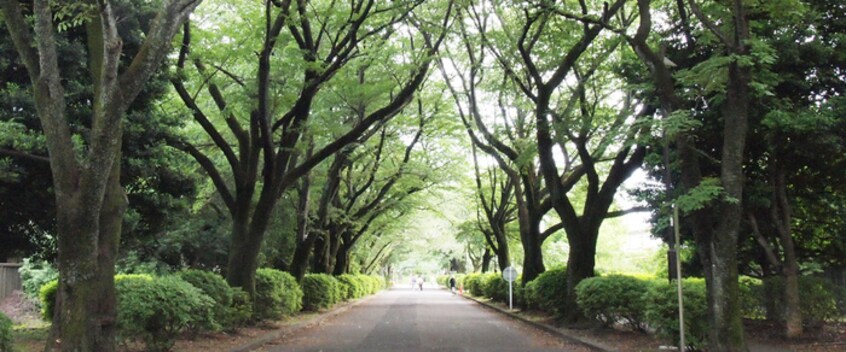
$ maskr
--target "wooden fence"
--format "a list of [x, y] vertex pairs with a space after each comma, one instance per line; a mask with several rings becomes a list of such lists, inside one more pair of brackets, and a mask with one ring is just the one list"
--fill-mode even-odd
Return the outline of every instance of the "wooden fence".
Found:
[[0, 300], [11, 294], [13, 291], [21, 289], [21, 279], [18, 270], [22, 264], [19, 263], [0, 263]]

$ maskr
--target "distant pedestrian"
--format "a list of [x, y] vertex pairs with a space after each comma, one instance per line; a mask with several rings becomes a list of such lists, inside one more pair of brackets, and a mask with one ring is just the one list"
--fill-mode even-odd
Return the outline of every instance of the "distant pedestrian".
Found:
[[456, 279], [453, 277], [455, 276], [450, 275], [449, 281], [450, 289], [452, 293], [455, 293], [456, 289]]
[[424, 276], [420, 276], [420, 277], [418, 281], [419, 288], [422, 292], [423, 289], [424, 281], [425, 281]]
[[412, 276], [411, 279], [411, 287], [413, 291], [416, 288], [417, 284], [417, 278], [416, 276]]

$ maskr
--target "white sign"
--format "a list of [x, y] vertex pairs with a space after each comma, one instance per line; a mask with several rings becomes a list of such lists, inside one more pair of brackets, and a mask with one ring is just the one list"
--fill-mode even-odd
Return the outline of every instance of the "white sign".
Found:
[[516, 270], [513, 266], [509, 266], [503, 270], [502, 275], [505, 280], [509, 283], [509, 310], [513, 309], [513, 283], [516, 279], [518, 275]]
[[511, 266], [510, 266], [503, 270], [502, 274], [504, 279], [509, 282], [514, 282], [517, 278], [518, 274], [515, 268]]

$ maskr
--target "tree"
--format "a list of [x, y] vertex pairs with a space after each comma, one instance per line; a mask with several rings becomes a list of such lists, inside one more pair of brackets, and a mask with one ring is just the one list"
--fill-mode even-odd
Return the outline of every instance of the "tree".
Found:
[[510, 266], [511, 262], [508, 241], [508, 234], [506, 225], [515, 220], [514, 191], [514, 180], [504, 175], [495, 168], [489, 168], [486, 173], [486, 183], [484, 188], [475, 144], [472, 148], [474, 163], [477, 201], [481, 207], [477, 206], [476, 219], [477, 228], [483, 234], [486, 245], [484, 260], [480, 271], [487, 272], [490, 259], [489, 249], [496, 257], [501, 271]]
[[[710, 327], [709, 348], [718, 351], [735, 351], [747, 349], [744, 337], [739, 305], [738, 287], [737, 248], [742, 211], [740, 201], [743, 196], [743, 157], [748, 126], [750, 77], [749, 19], [746, 6], [740, 1], [734, 1], [727, 6], [708, 6], [713, 13], [705, 13], [694, 0], [678, 4], [679, 22], [673, 29], [685, 40], [679, 46], [680, 62], [687, 63], [699, 48], [700, 40], [717, 44], [714, 55], [701, 60], [682, 75], [684, 83], [696, 87], [693, 99], [718, 95], [722, 127], [717, 156], [709, 160], [719, 160], [719, 167], [713, 167], [703, 160], [692, 132], [698, 124], [689, 122], [697, 104], [684, 102], [683, 94], [678, 91], [671, 70], [675, 65], [675, 60], [665, 61], [665, 48], [655, 51], [646, 43], [652, 24], [649, 0], [639, 0], [640, 23], [636, 36], [626, 38], [651, 71], [654, 90], [665, 119], [677, 124], [681, 122], [688, 128], [672, 136], [665, 132], [668, 138], [674, 138], [676, 153], [680, 166], [680, 181], [686, 195], [676, 200], [693, 232], [706, 277], [709, 308], [708, 315]], [[703, 30], [693, 32], [688, 13], [693, 13]], [[714, 75], [721, 77], [718, 84], [712, 84]], [[705, 111], [712, 112], [714, 108], [710, 106]], [[719, 18], [716, 22], [712, 16]]]
[[[545, 270], [541, 248], [543, 243], [551, 234], [560, 229], [560, 224], [541, 231], [541, 222], [552, 207], [546, 189], [539, 174], [538, 166], [534, 159], [535, 150], [529, 140], [533, 125], [525, 110], [518, 105], [512, 110], [508, 109], [509, 92], [515, 86], [505, 83], [501, 85], [492, 84], [499, 93], [495, 98], [485, 95], [479, 87], [485, 81], [486, 73], [490, 68], [486, 59], [484, 47], [480, 38], [471, 38], [467, 26], [460, 21], [459, 44], [467, 54], [464, 63], [457, 61], [458, 56], [449, 52], [449, 62], [451, 66], [447, 66], [445, 60], [440, 61], [442, 74], [455, 101], [457, 110], [473, 145], [494, 159], [499, 167], [514, 185], [514, 195], [517, 206], [517, 216], [524, 255], [522, 279], [524, 284], [532, 280]], [[481, 106], [489, 103], [497, 105], [498, 110], [481, 111]], [[462, 84], [457, 88], [451, 80], [455, 78]]]
[[[203, 98], [218, 111], [217, 115], [225, 124], [225, 131], [213, 123], [199, 96], [192, 95], [183, 80], [173, 79], [173, 86], [197, 122], [211, 139], [217, 151], [221, 152], [234, 180], [229, 183], [211, 158], [194, 145], [181, 141], [174, 141], [174, 145], [192, 155], [209, 175], [227, 207], [233, 223], [227, 277], [228, 283], [252, 293], [258, 257], [271, 214], [280, 196], [311, 169], [402, 111], [427, 76], [430, 58], [437, 50], [444, 35], [434, 36], [429, 33], [445, 32], [453, 2], [447, 2], [443, 12], [436, 12], [434, 20], [415, 11], [422, 1], [405, 1], [382, 5], [370, 0], [342, 3], [323, 1], [266, 1], [261, 16], [262, 25], [239, 41], [259, 45], [257, 61], [238, 67], [226, 67], [225, 63], [211, 63], [192, 43], [192, 29], [186, 24], [177, 69], [184, 77], [193, 77], [208, 95]], [[308, 148], [301, 141], [308, 133], [315, 115], [337, 116], [331, 108], [321, 106], [319, 112], [313, 111], [314, 103], [322, 99], [319, 94], [333, 78], [348, 70], [354, 72], [383, 69], [381, 65], [394, 59], [400, 60], [400, 67], [391, 67], [384, 73], [391, 76], [390, 86], [377, 85], [377, 91], [366, 98], [379, 101], [358, 120], [352, 120], [339, 132], [329, 133], [326, 141], [305, 159], [302, 152]], [[308, 236], [293, 259], [294, 265], [301, 262], [299, 254], [309, 252], [317, 236]], [[395, 50], [404, 46], [414, 54], [378, 62], [386, 55], [398, 55]], [[408, 39], [397, 39], [398, 28], [418, 29], [418, 38], [410, 33]], [[238, 70], [257, 77], [249, 81], [242, 79]], [[188, 76], [186, 63], [194, 65], [196, 75]], [[367, 90], [367, 85], [362, 85], [345, 88]], [[261, 33], [260, 40], [248, 36], [252, 33]], [[290, 269], [296, 274], [301, 268], [294, 266]], [[284, 74], [286, 69], [301, 75]], [[241, 98], [233, 102], [229, 97]]]
[[[800, 308], [799, 286], [800, 264], [815, 260], [801, 254], [816, 241], [800, 238], [795, 227], [804, 222], [795, 218], [796, 205], [822, 201], [820, 194], [836, 195], [842, 181], [840, 172], [830, 172], [843, 163], [843, 158], [836, 157], [843, 146], [842, 127], [837, 124], [838, 95], [842, 94], [846, 86], [842, 79], [832, 78], [817, 79], [818, 72], [833, 72], [843, 67], [843, 60], [833, 59], [827, 52], [838, 44], [836, 37], [830, 35], [840, 17], [833, 14], [835, 7], [825, 2], [805, 2], [789, 14], [775, 16], [759, 31], [769, 34], [779, 31], [780, 35], [766, 36], [760, 45], [765, 45], [772, 62], [756, 74], [758, 82], [765, 84], [770, 94], [754, 96], [751, 118], [752, 128], [745, 170], [746, 186], [750, 191], [743, 201], [747, 225], [758, 250], [752, 252], [758, 255], [762, 275], [780, 275], [784, 277], [784, 290], [785, 336], [795, 338], [803, 333], [803, 319]], [[807, 41], [813, 36], [820, 36], [820, 41]], [[811, 214], [805, 213], [799, 216], [807, 220]], [[814, 23], [814, 29], [809, 28], [806, 23]], [[833, 215], [827, 212], [825, 218]], [[780, 49], [777, 55], [774, 48]]]
[[119, 71], [122, 43], [117, 30], [112, 4], [107, 0], [82, 4], [78, 9], [85, 12], [88, 43], [88, 62], [91, 76], [90, 89], [94, 92], [91, 104], [91, 129], [83, 147], [74, 141], [68, 122], [62, 72], [58, 64], [55, 26], [50, 2], [43, 0], [34, 0], [31, 10], [34, 22], [31, 26], [24, 16], [24, 9], [18, 1], [7, 0], [2, 3], [5, 24], [32, 82], [32, 89], [48, 150], [56, 197], [60, 280], [56, 321], [61, 339], [61, 349], [69, 351], [109, 351], [115, 348], [116, 319], [114, 289], [114, 260], [118, 246], [126, 200], [124, 191], [120, 185], [120, 149], [123, 132], [122, 120], [126, 111], [167, 54], [172, 37], [189, 14], [201, 1], [187, 0], [166, 2], [161, 6], [141, 48], [128, 66]]
[[[575, 322], [583, 318], [575, 302], [575, 286], [583, 279], [594, 275], [596, 244], [600, 226], [609, 213], [616, 191], [625, 179], [641, 165], [646, 149], [635, 141], [648, 132], [640, 120], [649, 118], [654, 110], [648, 106], [636, 114], [633, 110], [639, 103], [632, 93], [627, 94], [622, 107], [615, 113], [605, 102], [609, 91], [604, 88], [614, 81], [603, 64], [617, 50], [620, 39], [598, 40], [600, 32], [612, 23], [624, 29], [632, 22], [632, 15], [620, 12], [625, 1], [617, 1], [592, 14], [584, 1], [578, 7], [543, 3], [527, 5], [512, 12], [501, 10], [486, 11], [483, 7], [476, 11], [473, 19], [485, 50], [491, 54], [498, 65], [502, 80], [508, 81], [520, 95], [512, 105], [525, 105], [534, 130], [530, 140], [536, 147], [539, 169], [539, 177], [543, 178], [549, 203], [560, 219], [571, 249], [567, 264], [568, 278], [568, 320]], [[569, 193], [579, 183], [585, 183], [587, 190], [581, 212], [576, 206], [576, 202]], [[554, 154], [558, 152], [563, 156], [558, 161]], [[571, 85], [564, 82], [568, 79], [575, 82]], [[610, 163], [609, 167], [600, 166], [606, 162]]]
[[[14, 60], [17, 55], [11, 38], [4, 34], [0, 39], [0, 56], [7, 58], [0, 67], [1, 104], [6, 112], [0, 119], [0, 157], [7, 156], [0, 169], [0, 232], [7, 244], [0, 252], [7, 251], [18, 256], [34, 256], [53, 262], [57, 254], [55, 239], [55, 196], [52, 191], [52, 179], [47, 150], [31, 92], [31, 85], [23, 64]], [[129, 202], [121, 240], [121, 252], [130, 247], [150, 253], [145, 245], [149, 239], [159, 236], [169, 224], [168, 220], [181, 214], [187, 204], [181, 200], [194, 193], [194, 175], [179, 168], [184, 163], [180, 154], [161, 143], [163, 134], [172, 133], [180, 125], [180, 121], [159, 111], [157, 103], [166, 91], [168, 81], [164, 70], [159, 69], [144, 87], [126, 113], [128, 127], [122, 141], [121, 184], [126, 190]], [[90, 74], [86, 65], [85, 26], [70, 26], [56, 35], [59, 66], [63, 68], [63, 79], [70, 83], [66, 85], [67, 116], [73, 134], [85, 133], [90, 115], [89, 102], [93, 93], [87, 84]], [[124, 18], [116, 25], [123, 42], [121, 65], [128, 65], [143, 43], [143, 33], [155, 16], [157, 8], [153, 5], [122, 0], [111, 3], [118, 18]]]

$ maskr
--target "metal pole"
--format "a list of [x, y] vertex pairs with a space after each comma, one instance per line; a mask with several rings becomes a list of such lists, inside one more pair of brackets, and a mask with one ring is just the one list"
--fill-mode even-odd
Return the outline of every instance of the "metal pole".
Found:
[[513, 310], [512, 289], [513, 283], [513, 281], [509, 281], [509, 310]]
[[674, 237], [676, 246], [675, 255], [675, 265], [677, 288], [679, 315], [680, 343], [680, 351], [685, 351], [685, 338], [684, 315], [683, 296], [682, 285], [681, 264], [679, 256], [680, 239], [679, 220], [678, 208], [674, 204], [673, 209], [673, 219]]

